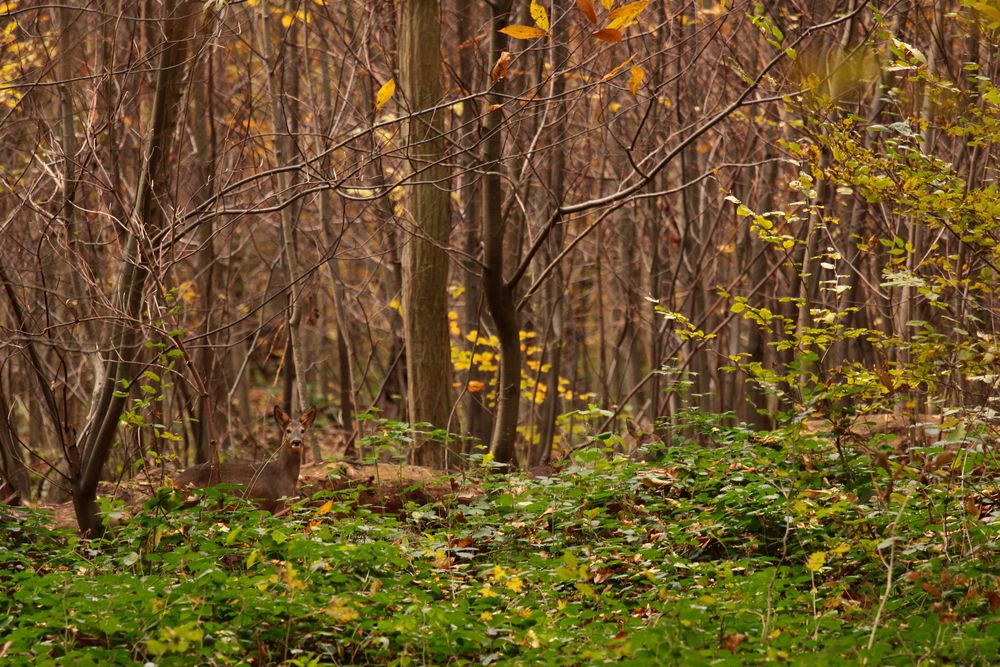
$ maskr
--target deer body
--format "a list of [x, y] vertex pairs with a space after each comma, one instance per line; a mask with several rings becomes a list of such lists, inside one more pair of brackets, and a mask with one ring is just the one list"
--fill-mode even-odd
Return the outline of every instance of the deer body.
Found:
[[273, 513], [282, 507], [281, 499], [294, 496], [299, 474], [304, 437], [316, 414], [315, 407], [310, 408], [297, 420], [292, 419], [277, 405], [274, 410], [274, 416], [283, 434], [281, 446], [275, 456], [268, 462], [255, 464], [235, 462], [215, 463], [210, 462], [197, 465], [187, 469], [176, 478], [175, 483], [178, 487], [208, 487], [220, 484], [243, 484], [247, 486], [242, 496], [258, 500], [261, 507]]

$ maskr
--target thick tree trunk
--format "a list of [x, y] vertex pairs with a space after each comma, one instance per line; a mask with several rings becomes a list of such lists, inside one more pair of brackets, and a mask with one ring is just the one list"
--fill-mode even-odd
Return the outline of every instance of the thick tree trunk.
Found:
[[[414, 184], [408, 189], [405, 204], [412, 229], [403, 249], [403, 318], [407, 354], [409, 420], [414, 423], [427, 423], [436, 428], [448, 428], [452, 403], [450, 381], [450, 352], [447, 319], [448, 258], [446, 252], [450, 231], [449, 168], [442, 162], [445, 154], [443, 111], [433, 111], [413, 117], [406, 124], [405, 133], [409, 163]], [[403, 100], [411, 114], [428, 108], [442, 101], [440, 39], [440, 3], [436, 0], [402, 0], [399, 7], [398, 60]], [[441, 468], [457, 466], [460, 461], [458, 448], [419, 438], [413, 454], [413, 463]]]

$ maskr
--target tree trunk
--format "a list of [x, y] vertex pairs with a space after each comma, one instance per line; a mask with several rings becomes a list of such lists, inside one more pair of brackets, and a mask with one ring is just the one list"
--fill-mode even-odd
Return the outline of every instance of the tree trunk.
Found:
[[[515, 448], [521, 380], [521, 357], [518, 316], [513, 297], [511, 286], [506, 283], [504, 275], [504, 241], [505, 223], [502, 213], [501, 169], [503, 112], [500, 108], [487, 112], [485, 117], [482, 167], [483, 197], [482, 201], [484, 254], [483, 285], [486, 301], [500, 341], [500, 367], [497, 394], [497, 407], [490, 448], [496, 462], [509, 466], [516, 464]], [[505, 39], [497, 30], [504, 25], [509, 8], [508, 1], [491, 4], [492, 19], [490, 25], [490, 64], [497, 62], [502, 52]], [[488, 99], [489, 104], [501, 104], [504, 84], [501, 80], [495, 83]]]
[[[445, 154], [443, 111], [434, 111], [412, 117], [407, 121], [404, 133], [413, 183], [408, 189], [405, 203], [412, 229], [403, 249], [403, 318], [407, 354], [409, 419], [413, 423], [428, 423], [435, 428], [447, 428], [452, 405], [450, 381], [450, 353], [447, 318], [448, 258], [446, 252], [450, 231], [449, 168], [442, 162]], [[440, 40], [440, 3], [436, 0], [401, 0], [399, 9], [398, 56], [401, 90], [409, 112], [414, 113], [433, 106], [442, 100]], [[412, 460], [417, 464], [441, 468], [457, 466], [459, 450], [451, 445], [446, 448], [426, 438], [417, 438]]]
[[200, 4], [185, 0], [166, 2], [163, 24], [163, 37], [157, 67], [157, 77], [144, 155], [144, 164], [136, 190], [137, 198], [126, 232], [125, 261], [119, 278], [113, 303], [124, 315], [113, 334], [112, 348], [117, 358], [108, 365], [106, 378], [101, 384], [91, 418], [79, 437], [80, 465], [73, 472], [73, 502], [80, 531], [87, 536], [102, 533], [95, 500], [98, 481], [110, 452], [117, 426], [128, 396], [119, 381], [132, 381], [139, 372], [136, 362], [141, 349], [140, 342], [146, 279], [152, 268], [140, 245], [140, 233], [144, 240], [154, 236], [164, 227], [165, 217], [157, 196], [165, 193], [166, 169], [170, 158], [171, 140], [176, 123], [188, 49], [194, 37], [192, 28], [200, 11]]
[[[465, 305], [463, 312], [463, 328], [465, 333], [476, 331], [483, 333], [481, 328], [483, 303], [482, 278], [477, 266], [470, 259], [479, 256], [481, 248], [479, 228], [480, 213], [479, 182], [472, 164], [462, 175], [463, 182], [460, 190], [465, 207], [464, 216], [465, 227], [464, 246], [469, 267], [464, 273]], [[466, 398], [465, 431], [471, 438], [465, 449], [468, 454], [477, 443], [484, 445], [489, 443], [493, 417], [486, 405], [488, 378], [473, 361], [467, 374], [468, 383], [476, 382], [484, 388], [480, 391], [467, 391]], [[475, 0], [461, 0], [460, 5], [462, 13], [458, 27], [460, 49], [460, 77], [465, 90], [470, 91], [478, 89], [478, 79], [474, 75], [475, 61], [469, 40], [474, 34], [477, 18], [475, 8], [481, 4]], [[473, 141], [479, 133], [478, 118], [481, 108], [470, 100], [463, 104], [462, 123]], [[474, 346], [470, 351], [473, 356], [476, 351]], [[473, 154], [470, 161], [476, 161]]]

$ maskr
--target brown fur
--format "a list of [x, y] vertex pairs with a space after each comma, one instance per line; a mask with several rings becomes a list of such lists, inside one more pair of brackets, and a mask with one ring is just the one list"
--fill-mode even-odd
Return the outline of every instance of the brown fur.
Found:
[[294, 498], [298, 480], [305, 434], [316, 416], [316, 407], [311, 407], [297, 420], [292, 420], [279, 406], [274, 407], [274, 416], [283, 434], [281, 446], [276, 454], [269, 461], [262, 463], [227, 462], [214, 465], [210, 462], [197, 465], [186, 470], [176, 478], [175, 483], [177, 487], [207, 487], [219, 484], [240, 484], [247, 485], [242, 497], [255, 498], [261, 507], [273, 513], [283, 508], [282, 498]]

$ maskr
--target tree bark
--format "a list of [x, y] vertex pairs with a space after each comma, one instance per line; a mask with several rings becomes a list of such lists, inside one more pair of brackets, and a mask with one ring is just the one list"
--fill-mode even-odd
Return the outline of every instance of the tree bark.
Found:
[[[413, 423], [427, 423], [436, 428], [447, 428], [452, 405], [450, 381], [450, 352], [447, 319], [448, 258], [446, 252], [450, 231], [449, 169], [442, 161], [445, 154], [443, 113], [437, 111], [417, 115], [408, 120], [404, 132], [410, 169], [414, 182], [408, 189], [405, 204], [413, 229], [403, 248], [403, 318], [407, 354], [409, 420]], [[440, 3], [436, 0], [401, 0], [399, 12], [398, 62], [403, 100], [412, 114], [439, 103], [443, 97], [441, 77], [442, 63], [440, 52]], [[440, 468], [451, 467], [459, 464], [458, 451], [418, 436], [412, 457], [413, 463]]]
[[[521, 357], [518, 316], [511, 287], [504, 279], [504, 245], [505, 221], [502, 214], [501, 172], [503, 111], [498, 107], [485, 115], [482, 169], [483, 197], [482, 201], [484, 257], [483, 286], [487, 305], [495, 325], [501, 348], [499, 379], [497, 391], [497, 407], [490, 447], [495, 461], [508, 467], [516, 464], [515, 448], [521, 380]], [[509, 2], [491, 3], [492, 19], [490, 25], [490, 64], [495, 63], [500, 57], [506, 39], [497, 30], [504, 25], [509, 8]], [[488, 104], [500, 104], [504, 85], [501, 80], [494, 84]]]
[[165, 225], [165, 215], [156, 195], [164, 193], [173, 132], [176, 125], [186, 57], [194, 36], [192, 28], [200, 11], [200, 4], [184, 0], [170, 0], [166, 4], [162, 25], [163, 37], [157, 68], [157, 77], [144, 153], [144, 163], [137, 189], [137, 199], [131, 215], [131, 224], [126, 226], [126, 244], [124, 265], [119, 276], [113, 303], [122, 313], [120, 322], [113, 333], [115, 358], [108, 364], [106, 377], [100, 386], [91, 417], [79, 438], [80, 464], [73, 472], [72, 488], [74, 508], [81, 532], [85, 535], [98, 535], [103, 529], [97, 513], [96, 492], [101, 473], [109, 455], [119, 420], [128, 396], [120, 381], [131, 381], [137, 373], [136, 362], [140, 353], [141, 327], [146, 281], [151, 269], [150, 258], [143, 251], [139, 240], [153, 237]]

